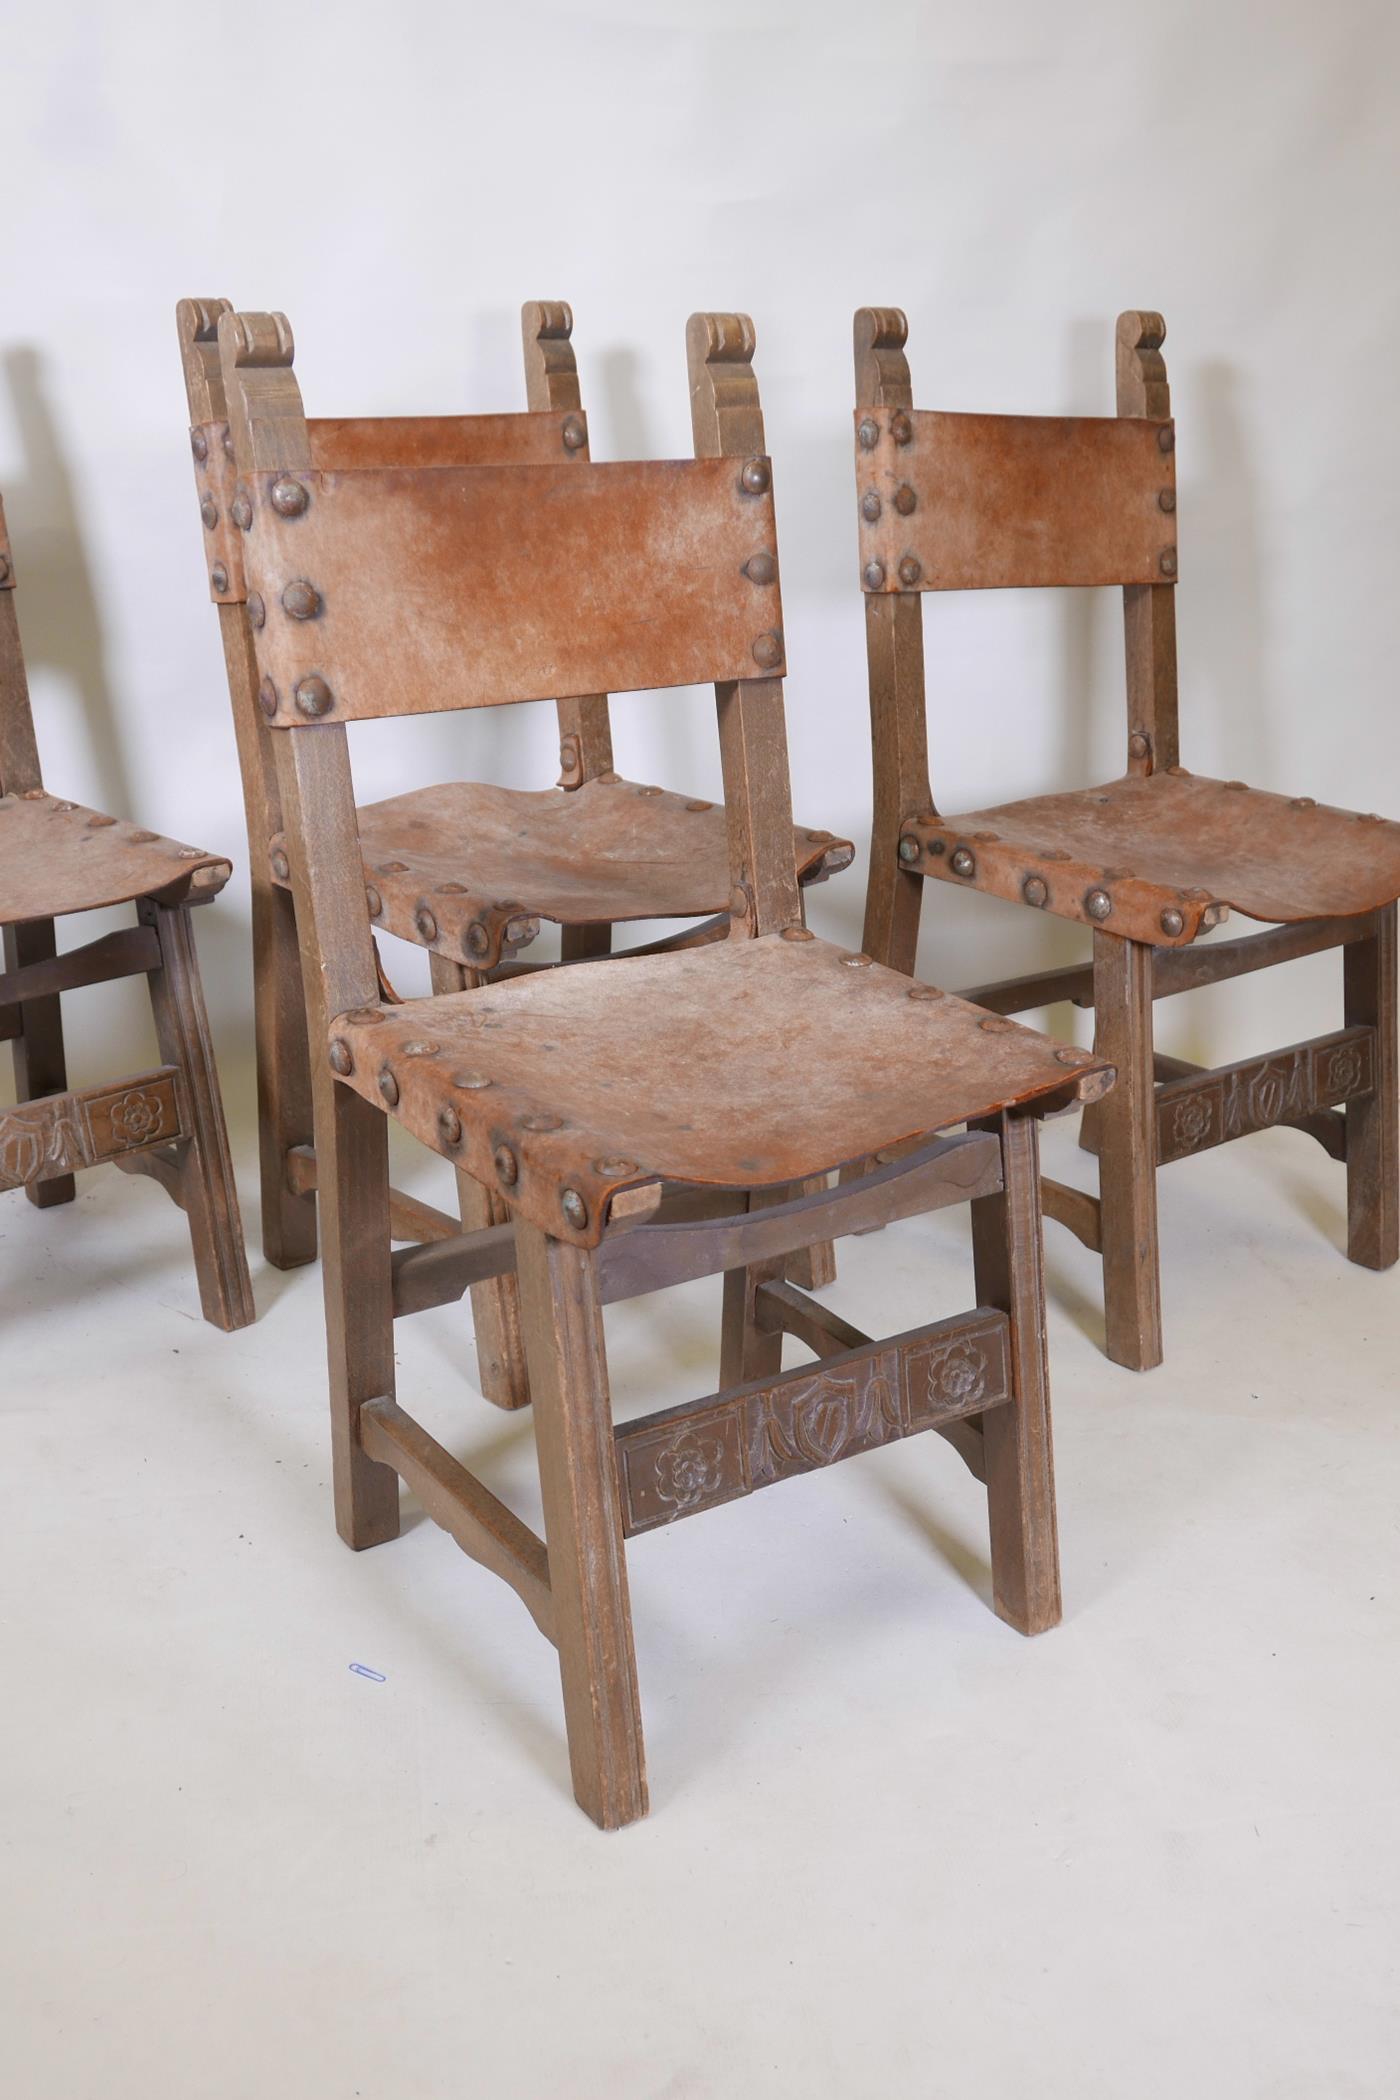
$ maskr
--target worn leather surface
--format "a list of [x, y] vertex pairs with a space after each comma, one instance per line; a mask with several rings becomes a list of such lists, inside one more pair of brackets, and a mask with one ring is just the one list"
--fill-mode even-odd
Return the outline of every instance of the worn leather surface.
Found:
[[48, 794], [0, 797], [0, 924], [84, 912], [153, 895], [174, 897], [193, 887], [206, 894], [221, 890], [232, 872], [228, 861]]
[[[295, 475], [309, 498], [300, 516], [278, 515], [270, 493], [286, 476], [254, 477], [254, 521], [243, 551], [248, 584], [268, 609], [257, 643], [273, 726], [305, 725], [293, 695], [310, 676], [324, 682], [315, 719], [333, 721], [781, 675], [783, 665], [771, 487], [750, 495], [741, 483], [745, 462], [729, 459], [628, 462], [601, 466], [563, 459], [555, 467], [375, 468]], [[320, 602], [314, 618], [292, 618], [282, 603], [287, 585], [310, 582]], [[769, 558], [754, 582], [746, 568], [760, 554]]]
[[[895, 1144], [1021, 1103], [1044, 1110], [1105, 1091], [1111, 1070], [1096, 1059], [814, 938], [731, 939], [708, 948], [578, 966], [445, 997], [367, 1009], [334, 1020], [329, 1033], [350, 1084], [445, 1156], [464, 1166], [537, 1224], [560, 1237], [596, 1245], [609, 1196], [620, 1187], [658, 1177], [698, 1185], [762, 1187], [808, 1179]], [[586, 1223], [572, 1226], [560, 1206], [565, 1187], [584, 1198]]]
[[[1087, 892], [1101, 887], [1115, 903], [1104, 929], [1173, 946], [1191, 940], [1216, 904], [1263, 922], [1284, 923], [1367, 912], [1400, 897], [1400, 823], [1175, 770], [1144, 776], [1129, 776], [1090, 789], [1035, 798], [951, 816], [918, 817], [904, 828], [922, 843], [921, 872], [1020, 901], [1027, 877], [1044, 881], [1051, 913], [1092, 923], [1083, 908]], [[1183, 933], [1170, 942], [1159, 929], [1160, 912], [1171, 907], [1182, 911]], [[977, 872], [969, 879], [954, 873], [951, 859], [960, 846], [973, 854]]]
[[[856, 475], [863, 587], [894, 591], [1164, 583], [1175, 580], [1176, 531], [1174, 457], [1172, 424], [1147, 419], [1035, 417], [857, 409]], [[880, 435], [873, 449], [860, 444], [860, 425], [874, 423]], [[871, 494], [879, 498], [879, 515], [871, 520], [860, 505]], [[900, 577], [900, 563], [911, 557], [920, 565], [917, 577]], [[874, 558], [884, 573], [874, 586], [863, 573]]]
[[[479, 968], [498, 958], [506, 926], [522, 915], [569, 925], [657, 918], [700, 918], [725, 911], [730, 893], [724, 807], [614, 777], [569, 790], [519, 791], [472, 783], [450, 783], [418, 790], [358, 810], [358, 819], [371, 912], [375, 926]], [[800, 880], [849, 865], [855, 849], [824, 830], [795, 829], [794, 854]]]
[[[551, 465], [585, 448], [586, 418], [581, 410], [447, 416], [327, 418], [307, 419], [313, 464], [320, 470], [373, 467], [426, 467], [521, 464]], [[567, 422], [582, 439], [572, 448], [566, 444], [563, 432]]]

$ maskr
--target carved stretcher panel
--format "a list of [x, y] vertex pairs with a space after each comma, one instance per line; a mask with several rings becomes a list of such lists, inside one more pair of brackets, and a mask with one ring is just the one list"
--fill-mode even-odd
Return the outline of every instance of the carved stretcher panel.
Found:
[[[1368, 912], [1400, 897], [1400, 824], [1174, 769], [1148, 776], [1130, 776], [1090, 789], [1036, 798], [948, 817], [936, 814], [911, 820], [903, 830], [921, 849], [910, 865], [918, 871], [1146, 941], [1181, 946], [1230, 909], [1260, 921], [1285, 923]], [[1088, 902], [1096, 893], [1109, 899], [1108, 915], [1096, 916]]]
[[1063, 418], [862, 409], [856, 411], [857, 500], [863, 587], [868, 591], [931, 590], [1171, 583], [1177, 572], [1173, 425], [1137, 418]]
[[1263, 1058], [1241, 1062], [1194, 1078], [1173, 1081], [1159, 1089], [1155, 1100], [1158, 1164], [1165, 1164], [1214, 1147], [1234, 1138], [1286, 1123], [1370, 1094], [1374, 1087], [1374, 1030], [1360, 1026], [1306, 1042]]
[[[724, 807], [610, 776], [573, 790], [519, 791], [475, 783], [448, 783], [361, 808], [358, 815], [368, 901], [375, 926], [479, 968], [492, 967], [503, 951], [520, 946], [521, 923], [546, 919], [565, 925], [708, 916], [726, 910], [730, 889]], [[796, 828], [793, 851], [800, 880], [809, 881], [850, 864], [855, 848], [825, 831]], [[274, 876], [284, 882], [285, 840], [272, 840]]]
[[215, 894], [228, 881], [232, 868], [227, 860], [39, 791], [19, 796], [0, 796], [0, 924], [88, 911], [153, 895], [172, 902], [192, 888]]
[[1023, 1103], [1044, 1111], [1105, 1092], [1112, 1073], [1099, 1060], [812, 938], [773, 936], [559, 971], [446, 997], [362, 1010], [331, 1023], [331, 1067], [367, 1098], [386, 1105], [416, 1136], [474, 1174], [547, 1232], [583, 1245], [597, 1245], [609, 1198], [621, 1186], [658, 1179], [741, 1189], [804, 1181], [894, 1145]]
[[587, 424], [583, 411], [411, 417], [324, 418], [307, 419], [313, 464], [320, 471], [392, 467], [409, 468], [490, 465], [551, 465], [587, 447]]
[[166, 1066], [119, 1082], [94, 1086], [0, 1111], [0, 1189], [32, 1185], [177, 1139], [185, 1135], [178, 1102], [175, 1066]]
[[617, 1427], [614, 1431], [625, 1536], [635, 1535], [950, 1421], [980, 1412], [1010, 1400], [1009, 1320], [999, 1311], [980, 1310], [828, 1358], [825, 1362]]
[[769, 463], [717, 460], [454, 469], [382, 469], [256, 477], [253, 526], [244, 549], [249, 586], [266, 608], [259, 646], [265, 706], [275, 726], [448, 710], [536, 699], [780, 675], [783, 664]]

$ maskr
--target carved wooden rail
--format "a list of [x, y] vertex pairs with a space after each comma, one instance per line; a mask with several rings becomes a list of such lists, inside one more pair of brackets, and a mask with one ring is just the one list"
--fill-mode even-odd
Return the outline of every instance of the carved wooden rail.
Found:
[[166, 1065], [114, 1084], [103, 1084], [47, 1097], [0, 1112], [0, 1189], [32, 1185], [187, 1136], [179, 1104], [176, 1066]]
[[1009, 1320], [1000, 1312], [980, 1310], [833, 1355], [822, 1362], [614, 1427], [624, 1534], [632, 1536], [869, 1450], [994, 1407], [1010, 1400]]
[[1373, 1091], [1375, 1030], [1355, 1027], [1289, 1047], [1277, 1053], [1168, 1082], [1157, 1090], [1156, 1104], [1158, 1164], [1193, 1155], [1246, 1134], [1315, 1116], [1345, 1101], [1366, 1097]]

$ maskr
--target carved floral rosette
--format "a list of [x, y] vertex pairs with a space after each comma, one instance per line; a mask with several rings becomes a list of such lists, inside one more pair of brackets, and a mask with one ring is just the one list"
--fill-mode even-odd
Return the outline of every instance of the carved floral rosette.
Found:
[[1007, 1321], [1003, 1314], [982, 1310], [868, 1347], [644, 1421], [616, 1430], [625, 1530], [632, 1535], [915, 1433], [1004, 1402], [1011, 1396]]

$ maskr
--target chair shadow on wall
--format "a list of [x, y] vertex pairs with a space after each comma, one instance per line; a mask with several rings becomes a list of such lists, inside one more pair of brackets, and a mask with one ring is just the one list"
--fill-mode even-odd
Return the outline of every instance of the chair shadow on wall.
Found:
[[[24, 653], [34, 698], [41, 763], [59, 792], [73, 791], [64, 774], [64, 745], [89, 751], [96, 804], [115, 816], [133, 815], [130, 779], [119, 737], [98, 602], [81, 522], [81, 510], [60, 429], [48, 398], [42, 355], [32, 346], [18, 345], [3, 352], [3, 369], [20, 448], [19, 466], [8, 463], [0, 476], [14, 552]], [[55, 703], [55, 683], [66, 698]], [[66, 707], [67, 721], [55, 720]]]

